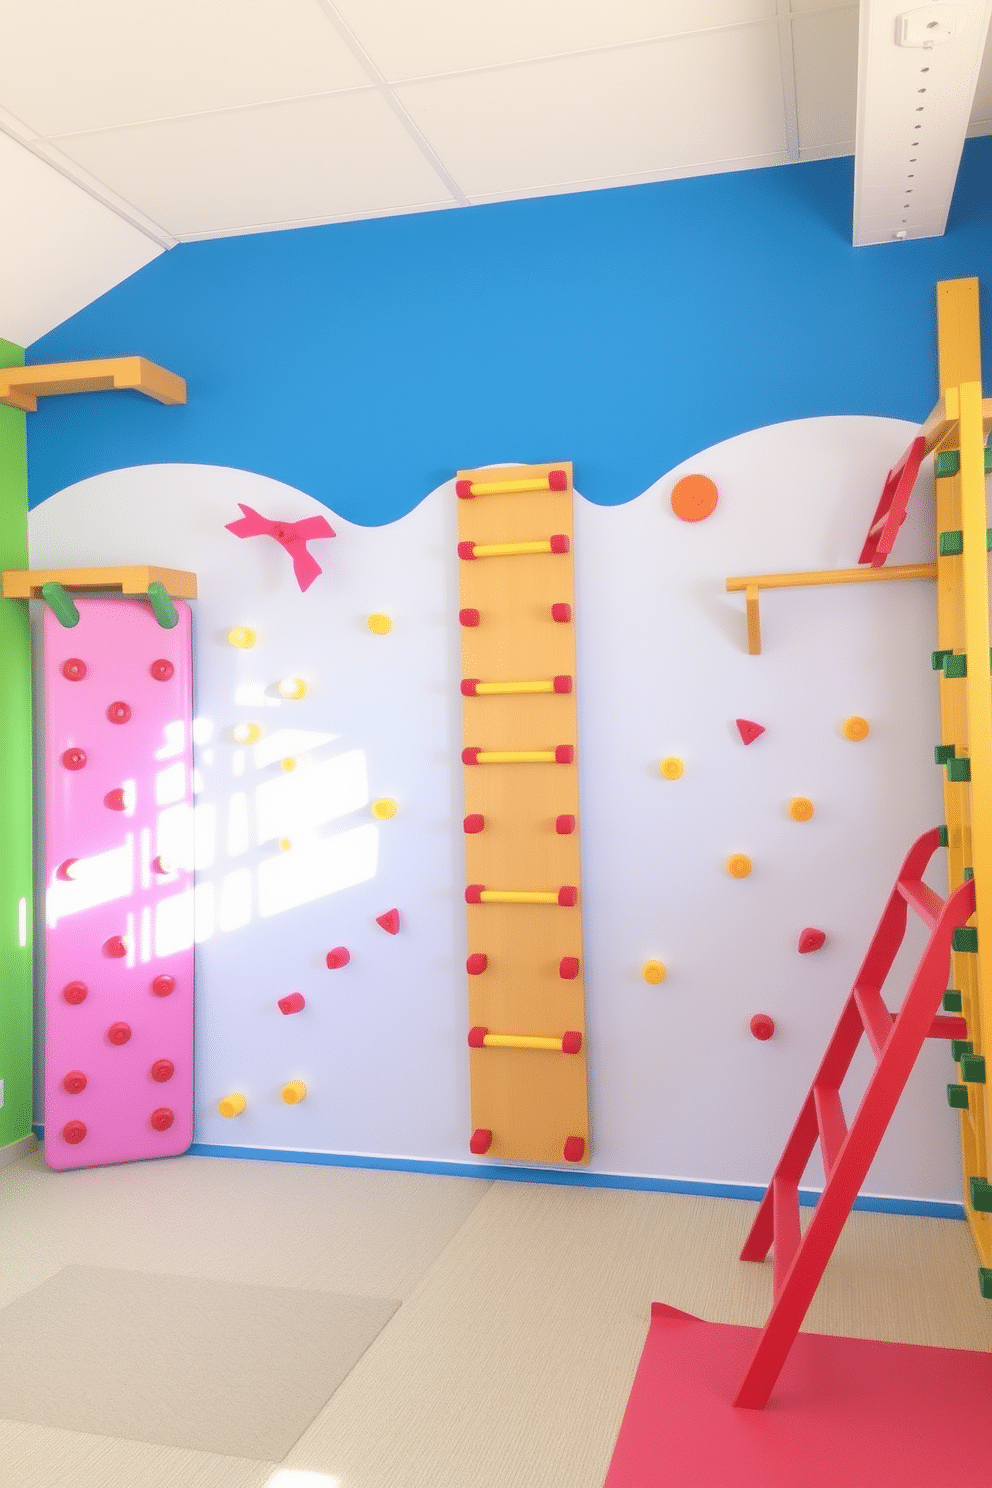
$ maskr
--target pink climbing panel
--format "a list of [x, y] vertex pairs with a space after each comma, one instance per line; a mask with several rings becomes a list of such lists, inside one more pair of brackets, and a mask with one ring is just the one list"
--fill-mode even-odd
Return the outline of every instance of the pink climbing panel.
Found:
[[45, 731], [47, 834], [45, 1077], [45, 1159], [56, 1170], [179, 1154], [193, 1141], [192, 703], [191, 617], [188, 605], [175, 600], [180, 622], [172, 629], [161, 628], [146, 600], [76, 598], [79, 625], [65, 629], [47, 607], [44, 614]]

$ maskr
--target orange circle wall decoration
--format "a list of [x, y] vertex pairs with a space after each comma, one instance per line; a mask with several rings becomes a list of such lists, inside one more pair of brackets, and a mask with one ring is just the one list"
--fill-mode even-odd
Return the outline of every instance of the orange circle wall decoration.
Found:
[[712, 514], [718, 502], [718, 490], [715, 484], [709, 477], [697, 473], [682, 477], [675, 485], [671, 495], [671, 505], [676, 516], [687, 522], [698, 522]]

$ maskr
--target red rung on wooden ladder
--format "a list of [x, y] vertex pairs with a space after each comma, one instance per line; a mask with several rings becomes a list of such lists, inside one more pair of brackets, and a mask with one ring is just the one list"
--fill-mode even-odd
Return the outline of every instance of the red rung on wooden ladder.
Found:
[[[975, 913], [975, 881], [967, 879], [943, 901], [921, 878], [940, 841], [940, 829], [932, 829], [914, 843], [903, 864], [865, 958], [742, 1251], [741, 1260], [763, 1262], [771, 1246], [774, 1252], [774, 1303], [734, 1404], [758, 1410], [765, 1406], [926, 1038], [966, 1038], [966, 1020], [937, 1014], [947, 984], [953, 933]], [[931, 933], [899, 1012], [891, 1013], [880, 991], [903, 940], [910, 906], [925, 921]], [[863, 1033], [874, 1050], [876, 1065], [850, 1127], [844, 1116], [839, 1090]], [[825, 1182], [805, 1234], [800, 1228], [798, 1186], [817, 1141], [821, 1149]]]
[[881, 496], [860, 556], [858, 560], [859, 565], [868, 564], [874, 567], [882, 567], [892, 548], [900, 527], [905, 518], [909, 498], [914, 486], [926, 449], [926, 439], [921, 435], [916, 437], [898, 463], [888, 472]]

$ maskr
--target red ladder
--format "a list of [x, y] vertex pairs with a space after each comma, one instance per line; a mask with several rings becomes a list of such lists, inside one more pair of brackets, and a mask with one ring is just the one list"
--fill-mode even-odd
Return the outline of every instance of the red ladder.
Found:
[[[863, 963], [741, 1253], [741, 1260], [763, 1262], [771, 1246], [774, 1251], [774, 1303], [734, 1405], [760, 1410], [766, 1404], [926, 1038], [965, 1038], [965, 1019], [937, 1015], [949, 970], [953, 934], [975, 913], [974, 880], [966, 880], [943, 901], [921, 878], [940, 842], [941, 830], [936, 828], [919, 837], [907, 855]], [[880, 992], [905, 934], [908, 906], [930, 927], [930, 937], [898, 1014], [891, 1014]], [[839, 1090], [864, 1032], [878, 1061], [850, 1127], [846, 1123]], [[819, 1140], [826, 1182], [805, 1233], [801, 1232], [798, 1185]]]
[[882, 567], [892, 548], [900, 527], [905, 518], [908, 504], [926, 449], [926, 438], [922, 435], [918, 435], [896, 465], [888, 472], [874, 517], [858, 561], [859, 565], [868, 564], [874, 567]]

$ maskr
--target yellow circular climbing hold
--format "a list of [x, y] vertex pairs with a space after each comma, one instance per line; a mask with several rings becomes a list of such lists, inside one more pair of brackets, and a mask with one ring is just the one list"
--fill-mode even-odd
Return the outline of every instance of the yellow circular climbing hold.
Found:
[[307, 684], [302, 679], [295, 677], [287, 677], [280, 680], [277, 685], [277, 689], [281, 697], [287, 700], [294, 700], [302, 698], [307, 693]]
[[307, 1087], [303, 1081], [298, 1079], [289, 1082], [282, 1088], [281, 1095], [283, 1101], [287, 1104], [295, 1104], [300, 1102], [307, 1096]]
[[292, 843], [290, 839], [286, 838], [281, 838], [279, 841], [279, 847], [281, 851], [287, 851], [291, 849]]
[[371, 806], [372, 815], [376, 818], [382, 820], [388, 819], [394, 816], [397, 810], [397, 804], [395, 800], [390, 798], [382, 798], [374, 801]]
[[230, 1118], [242, 1113], [246, 1107], [246, 1099], [241, 1093], [233, 1093], [222, 1098], [218, 1104], [218, 1111], [223, 1117]]
[[286, 757], [281, 760], [281, 767], [284, 772], [291, 772], [297, 768], [297, 760], [293, 757]]
[[237, 743], [247, 745], [254, 744], [261, 737], [261, 729], [257, 724], [249, 722], [243, 722], [236, 725], [233, 730], [233, 737]]
[[738, 879], [742, 879], [748, 876], [752, 870], [752, 860], [746, 854], [735, 854], [729, 857], [726, 864], [729, 874]]
[[681, 777], [684, 772], [684, 764], [683, 760], [677, 757], [671, 756], [662, 759], [659, 766], [661, 775], [665, 778], [671, 780], [675, 780]]
[[791, 800], [789, 806], [789, 813], [793, 820], [800, 822], [807, 821], [812, 818], [815, 809], [813, 803], [806, 797], [796, 797]]
[[665, 979], [667, 972], [666, 966], [660, 960], [647, 960], [642, 969], [643, 979], [650, 984], [658, 984]]
[[846, 738], [852, 741], [860, 741], [867, 737], [870, 731], [869, 722], [861, 716], [853, 715], [846, 719], [843, 726], [843, 732]]
[[381, 635], [387, 634], [391, 631], [393, 622], [389, 616], [383, 613], [377, 612], [370, 615], [367, 620], [368, 629], [376, 634]]
[[231, 629], [228, 633], [227, 639], [232, 646], [242, 649], [252, 648], [257, 643], [257, 634], [252, 628], [239, 626]]

